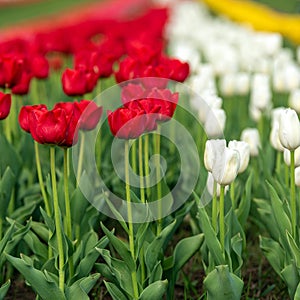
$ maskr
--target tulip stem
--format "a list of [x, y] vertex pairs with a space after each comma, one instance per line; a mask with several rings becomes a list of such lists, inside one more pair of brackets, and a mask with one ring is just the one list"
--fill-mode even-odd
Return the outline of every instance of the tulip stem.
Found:
[[137, 154], [137, 149], [135, 141], [134, 140], [131, 146], [131, 159], [132, 169], [135, 174], [137, 174], [137, 166], [136, 162]]
[[[130, 188], [129, 167], [129, 142], [127, 139], [125, 142], [125, 181], [127, 208], [128, 219], [129, 235], [129, 244], [131, 255], [134, 262], [135, 260], [135, 254], [134, 239], [134, 235], [132, 219], [131, 197], [130, 192]], [[138, 299], [139, 297], [138, 287], [137, 282], [137, 277], [136, 270], [132, 270], [131, 276], [134, 294], [134, 299]]]
[[[51, 210], [49, 201], [44, 185], [43, 177], [41, 167], [39, 152], [39, 146], [37, 142], [35, 141], [34, 140], [35, 155], [37, 171], [38, 179], [42, 196], [44, 201], [46, 212], [49, 217], [51, 217]], [[48, 257], [51, 258], [52, 256], [53, 255], [51, 246], [49, 244], [48, 249]], [[49, 231], [49, 237], [52, 235], [51, 231], [50, 233]]]
[[286, 186], [289, 186], [289, 170], [288, 165], [285, 164], [285, 182]]
[[225, 210], [224, 203], [224, 196], [225, 186], [223, 185], [221, 185], [220, 190], [220, 209], [219, 222], [220, 238], [220, 242], [223, 254], [225, 257], [225, 231], [224, 214], [224, 208]]
[[275, 171], [278, 176], [281, 174], [280, 170], [281, 166], [282, 156], [282, 152], [278, 151], [277, 150], [276, 157], [276, 162]]
[[76, 179], [77, 177], [77, 186], [79, 185], [82, 172], [83, 160], [84, 149], [85, 139], [85, 134], [83, 133], [81, 133], [80, 147], [79, 152], [78, 165]]
[[[64, 148], [64, 191], [65, 199], [66, 219], [66, 234], [68, 238], [72, 241], [73, 240], [72, 233], [72, 229], [71, 210], [70, 206], [69, 187], [69, 153], [68, 148]], [[69, 268], [70, 278], [72, 277], [74, 272], [73, 259], [71, 256], [69, 259]]]
[[0, 241], [1, 241], [3, 234], [3, 220], [1, 216], [0, 218]]
[[234, 210], [235, 208], [235, 204], [236, 206], [235, 201], [235, 187], [234, 180], [230, 185], [230, 194], [232, 205], [232, 209]]
[[144, 182], [143, 165], [143, 148], [142, 137], [141, 135], [138, 139], [138, 148], [139, 170], [140, 186], [140, 190], [141, 202], [144, 203], [145, 203], [145, 195]]
[[292, 232], [294, 239], [296, 236], [296, 214], [297, 210], [296, 203], [295, 184], [295, 152], [296, 151], [292, 150], [290, 152], [290, 163], [291, 161], [290, 168], [290, 189], [291, 199], [291, 203], [292, 227]]
[[52, 189], [53, 199], [54, 213], [55, 221], [56, 233], [58, 250], [59, 270], [59, 286], [60, 290], [64, 293], [64, 282], [65, 278], [64, 269], [64, 255], [63, 242], [62, 227], [59, 204], [58, 197], [56, 178], [55, 157], [55, 147], [51, 147], [50, 150], [50, 159], [51, 173]]
[[218, 182], [214, 181], [213, 186], [213, 191], [212, 208], [212, 225], [214, 230], [217, 231], [217, 200], [217, 183]]
[[144, 158], [145, 170], [146, 184], [146, 188], [147, 196], [149, 199], [150, 195], [150, 185], [149, 168], [149, 134], [147, 134], [145, 135], [144, 148]]
[[157, 132], [155, 136], [155, 147], [156, 161], [155, 159], [156, 167], [156, 171], [157, 189], [157, 193], [158, 209], [157, 232], [157, 236], [161, 233], [162, 229], [162, 201], [161, 203], [162, 195], [161, 177], [160, 158], [160, 145], [161, 141], [160, 136], [161, 129], [159, 124], [157, 127]]

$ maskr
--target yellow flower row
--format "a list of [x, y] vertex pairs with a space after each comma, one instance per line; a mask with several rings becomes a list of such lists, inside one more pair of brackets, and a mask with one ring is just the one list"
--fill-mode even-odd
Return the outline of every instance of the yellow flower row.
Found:
[[252, 1], [242, 0], [200, 0], [204, 3], [210, 7], [214, 11], [220, 14], [223, 14], [236, 21], [244, 23], [249, 24], [255, 29], [265, 31], [278, 32], [292, 41], [297, 44], [300, 44], [300, 14], [294, 14], [294, 15], [283, 13], [277, 12], [262, 4], [256, 3]]

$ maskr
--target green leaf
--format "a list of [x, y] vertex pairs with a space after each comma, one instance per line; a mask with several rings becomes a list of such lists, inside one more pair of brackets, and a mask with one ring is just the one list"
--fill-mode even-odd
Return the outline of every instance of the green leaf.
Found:
[[108, 282], [104, 281], [104, 283], [109, 293], [112, 297], [115, 300], [129, 300], [115, 284]]
[[6, 254], [7, 260], [23, 275], [26, 280], [33, 288], [42, 299], [47, 300], [51, 300], [55, 299], [60, 300], [64, 300], [66, 299], [64, 295], [59, 288], [56, 282], [52, 280], [43, 272], [34, 268], [33, 266], [33, 262], [30, 263], [30, 258], [27, 257], [21, 254], [21, 259]]
[[174, 273], [178, 273], [181, 269], [194, 254], [199, 250], [202, 243], [204, 239], [204, 234], [199, 234], [194, 236], [185, 238], [180, 241], [176, 246], [175, 248], [173, 258], [174, 256], [174, 264], [173, 271]]
[[299, 273], [296, 266], [294, 262], [292, 262], [292, 263], [284, 268], [281, 273], [287, 287], [288, 287], [288, 291], [291, 299], [294, 299], [294, 296], [298, 285], [300, 280]]
[[16, 177], [19, 173], [22, 165], [21, 159], [19, 155], [16, 151], [14, 147], [8, 142], [3, 134], [1, 134], [0, 137], [0, 147], [1, 151], [0, 162], [0, 177], [9, 165]]
[[286, 213], [285, 214], [283, 202], [279, 199], [278, 195], [273, 187], [268, 183], [269, 188], [271, 197], [272, 210], [277, 224], [278, 230], [279, 230], [281, 239], [285, 246], [285, 249], [288, 249], [288, 244], [286, 236], [286, 231], [291, 232], [292, 232], [292, 229], [290, 220]]
[[14, 210], [12, 214], [11, 213], [10, 218], [15, 220], [19, 222], [20, 223], [22, 223], [30, 217], [33, 213], [37, 206], [42, 200], [40, 197], [38, 200], [36, 198], [35, 200], [25, 204]]
[[[0, 181], [0, 218], [4, 219], [6, 217], [7, 209], [8, 208], [11, 197], [12, 191], [16, 182], [16, 178], [9, 166], [7, 167]], [[2, 152], [1, 155], [3, 155]]]
[[227, 265], [220, 265], [215, 267], [215, 269], [208, 274], [203, 283], [207, 291], [207, 299], [210, 300], [222, 299], [223, 300], [240, 300], [243, 288], [243, 281], [239, 277], [234, 274], [229, 272], [229, 269]]
[[291, 234], [287, 231], [286, 233], [288, 242], [291, 250], [292, 255], [296, 264], [297, 268], [300, 269], [300, 251], [294, 239]]
[[283, 270], [284, 266], [285, 255], [285, 251], [282, 248], [279, 243], [270, 238], [262, 237], [260, 235], [260, 248], [261, 248], [272, 267], [279, 276], [282, 277], [281, 271]]
[[0, 288], [0, 299], [4, 299], [8, 291], [11, 284], [10, 280], [7, 281], [7, 282], [3, 284]]
[[103, 231], [106, 235], [115, 249], [122, 258], [123, 259], [125, 263], [131, 271], [136, 269], [136, 265], [135, 262], [132, 257], [127, 244], [126, 244], [113, 235], [104, 225], [105, 224], [101, 223], [101, 227]]
[[48, 243], [49, 237], [49, 233], [48, 229], [44, 223], [32, 221], [31, 226], [32, 229], [37, 235], [39, 237], [45, 242]]
[[0, 255], [2, 254], [6, 246], [6, 245], [10, 239], [12, 235], [15, 230], [15, 223], [16, 222], [12, 221], [9, 228], [6, 231], [3, 237], [0, 241]]
[[247, 180], [245, 187], [245, 192], [242, 198], [238, 208], [236, 214], [241, 225], [244, 228], [245, 225], [248, 217], [251, 205], [251, 198], [252, 194], [251, 192], [253, 177], [254, 172], [251, 172]]
[[157, 262], [157, 263], [153, 269], [153, 270], [150, 275], [149, 280], [149, 284], [153, 283], [161, 279], [162, 279], [163, 270], [161, 264], [161, 262]]
[[160, 261], [161, 250], [163, 246], [166, 239], [172, 231], [176, 223], [175, 219], [173, 222], [163, 229], [159, 236], [158, 236], [150, 243], [145, 252], [145, 262], [147, 267], [148, 273], [149, 276], [157, 263], [159, 261]]
[[162, 281], [157, 281], [151, 284], [144, 289], [139, 298], [139, 300], [159, 300], [163, 299], [163, 296], [166, 290], [168, 285], [168, 281], [166, 280]]
[[[216, 265], [221, 265], [226, 263], [222, 251], [221, 245], [213, 228], [210, 221], [207, 213], [205, 209], [205, 207], [199, 207], [198, 209], [198, 213], [197, 217], [199, 220], [200, 226], [204, 234], [205, 238], [205, 242], [214, 260]], [[197, 195], [195, 193], [194, 195], [199, 199]]]
[[68, 287], [66, 290], [66, 298], [70, 300], [77, 299], [84, 300], [88, 300], [90, 299], [88, 295], [88, 294], [92, 288], [93, 288], [100, 276], [100, 274], [94, 274], [87, 277], [79, 279], [79, 280], [72, 284], [72, 286]]

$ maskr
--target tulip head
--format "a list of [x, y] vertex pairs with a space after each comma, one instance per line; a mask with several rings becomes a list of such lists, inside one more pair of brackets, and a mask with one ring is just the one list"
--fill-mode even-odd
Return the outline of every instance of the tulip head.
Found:
[[204, 158], [204, 164], [207, 171], [212, 172], [212, 168], [215, 160], [216, 158], [216, 153], [222, 152], [225, 149], [226, 145], [226, 140], [224, 139], [219, 139], [215, 140], [207, 140], [205, 145]]
[[11, 106], [11, 95], [0, 92], [0, 120], [2, 120], [6, 118], [9, 114]]
[[250, 157], [250, 148], [249, 144], [243, 141], [239, 141], [233, 140], [234, 141], [230, 141], [228, 145], [228, 148], [238, 151], [240, 156], [240, 167], [238, 173], [241, 173], [245, 171], [249, 163]]
[[250, 155], [253, 156], [258, 156], [260, 147], [261, 147], [260, 138], [258, 130], [255, 128], [248, 128], [244, 129], [241, 135], [241, 140], [249, 144], [250, 148]]

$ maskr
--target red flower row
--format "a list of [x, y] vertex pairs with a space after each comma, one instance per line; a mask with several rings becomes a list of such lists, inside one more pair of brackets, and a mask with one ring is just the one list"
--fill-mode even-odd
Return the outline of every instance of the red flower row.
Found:
[[82, 100], [79, 102], [65, 102], [57, 103], [52, 110], [48, 110], [46, 106], [44, 105], [23, 106], [19, 115], [19, 122], [22, 129], [31, 134], [34, 140], [42, 144], [53, 144], [65, 147], [70, 147], [78, 142], [78, 130], [91, 130], [95, 128], [101, 117], [102, 113], [102, 107], [98, 107], [94, 102], [86, 100]]

